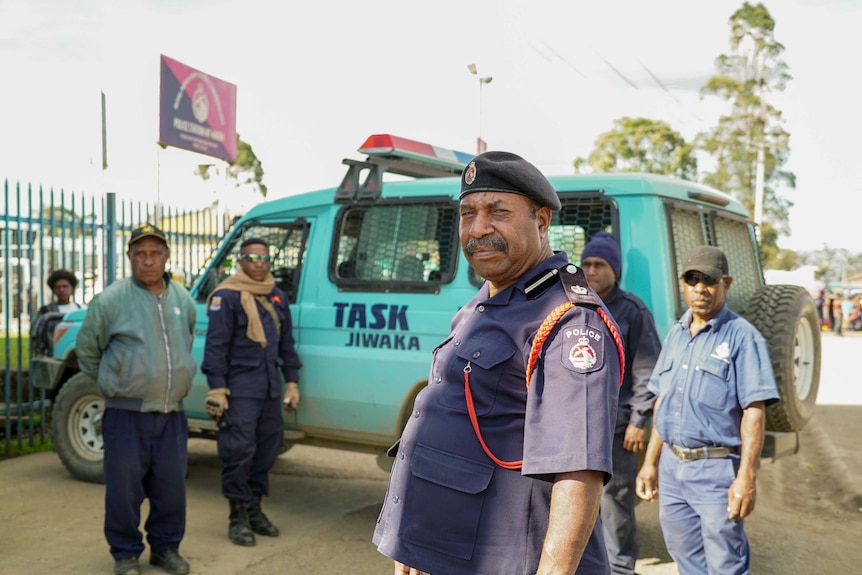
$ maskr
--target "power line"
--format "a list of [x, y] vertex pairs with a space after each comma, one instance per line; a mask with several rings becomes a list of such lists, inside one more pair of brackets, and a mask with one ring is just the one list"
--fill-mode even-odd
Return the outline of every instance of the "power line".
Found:
[[614, 72], [623, 80], [629, 85], [636, 90], [640, 90], [639, 86], [631, 80], [615, 67], [606, 59], [593, 47], [591, 45], [591, 48], [596, 55]]
[[638, 62], [644, 69], [658, 86], [683, 109], [694, 117], [698, 122], [703, 120], [694, 112], [693, 112], [678, 99], [656, 75], [643, 62], [638, 59]]

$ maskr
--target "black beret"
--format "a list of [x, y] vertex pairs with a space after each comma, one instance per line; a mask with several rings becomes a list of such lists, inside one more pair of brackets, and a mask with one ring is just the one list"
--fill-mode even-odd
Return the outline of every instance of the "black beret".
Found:
[[501, 151], [489, 151], [474, 157], [463, 170], [459, 200], [471, 193], [484, 191], [514, 193], [529, 197], [541, 205], [549, 207], [556, 212], [562, 208], [559, 198], [554, 188], [545, 176], [532, 164], [515, 154]]

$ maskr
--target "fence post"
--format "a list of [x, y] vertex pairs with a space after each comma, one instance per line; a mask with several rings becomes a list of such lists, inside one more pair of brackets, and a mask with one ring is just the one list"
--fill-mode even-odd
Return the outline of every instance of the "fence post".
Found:
[[104, 287], [106, 287], [114, 282], [116, 278], [116, 259], [117, 229], [116, 206], [116, 197], [114, 192], [108, 192], [106, 195], [105, 208], [105, 214], [106, 242], [105, 283]]

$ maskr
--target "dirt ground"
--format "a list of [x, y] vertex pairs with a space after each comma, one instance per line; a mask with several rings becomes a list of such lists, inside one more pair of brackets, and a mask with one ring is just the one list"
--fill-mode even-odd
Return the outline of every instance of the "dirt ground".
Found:
[[[858, 475], [860, 454], [857, 438], [862, 427], [862, 406], [831, 406], [819, 406], [811, 422], [801, 434], [799, 453], [762, 466], [758, 478], [758, 498], [756, 510], [746, 521], [746, 530], [752, 546], [752, 573], [759, 575], [806, 575], [862, 573], [862, 476]], [[641, 553], [637, 571], [643, 575], [674, 575], [678, 572], [666, 551], [659, 526], [657, 504], [641, 503], [637, 508]]]
[[[377, 468], [373, 455], [297, 446], [280, 456], [271, 476], [271, 495], [266, 504], [267, 513], [282, 530], [282, 537], [262, 541], [254, 548], [238, 548], [227, 541], [227, 507], [220, 493], [218, 459], [213, 441], [191, 440], [190, 449], [187, 532], [181, 550], [192, 565], [192, 574], [223, 575], [320, 575], [340, 572], [355, 575], [392, 575], [392, 562], [377, 552], [370, 539], [387, 488], [387, 474]], [[746, 524], [753, 551], [753, 575], [805, 575], [862, 574], [862, 455], [858, 438], [862, 437], [862, 385], [858, 373], [858, 358], [862, 352], [862, 332], [856, 337], [824, 337], [823, 366], [818, 403], [813, 417], [800, 436], [800, 452], [773, 462], [764, 462], [758, 475], [758, 505]], [[42, 453], [0, 461], [0, 575], [110, 574], [112, 565], [102, 533], [104, 486], [73, 481], [54, 453]], [[658, 520], [658, 504], [641, 503], [637, 508], [641, 550], [637, 571], [641, 575], [678, 575], [664, 544]], [[144, 565], [144, 575], [159, 574], [163, 571]]]

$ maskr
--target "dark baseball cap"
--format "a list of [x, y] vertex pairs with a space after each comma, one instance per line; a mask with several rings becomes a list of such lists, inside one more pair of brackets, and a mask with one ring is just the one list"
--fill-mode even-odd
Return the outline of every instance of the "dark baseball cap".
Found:
[[514, 193], [529, 197], [541, 205], [549, 207], [556, 212], [562, 208], [559, 198], [554, 188], [548, 180], [534, 165], [514, 153], [499, 151], [489, 151], [474, 157], [462, 171], [460, 199], [469, 194], [484, 191]]
[[151, 224], [147, 223], [134, 229], [131, 234], [128, 244], [129, 247], [136, 242], [147, 237], [153, 237], [163, 242], [168, 247], [168, 241], [164, 232]]
[[692, 248], [685, 252], [682, 262], [682, 275], [692, 271], [700, 272], [709, 276], [714, 279], [729, 275], [728, 262], [724, 252], [717, 247], [703, 245]]

